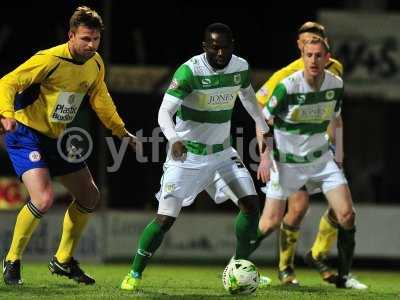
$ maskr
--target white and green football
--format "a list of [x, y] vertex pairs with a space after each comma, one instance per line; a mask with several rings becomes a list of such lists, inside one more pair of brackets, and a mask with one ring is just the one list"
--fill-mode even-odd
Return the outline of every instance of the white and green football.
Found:
[[252, 262], [247, 260], [241, 259], [236, 260], [232, 259], [226, 267], [225, 267], [222, 278], [224, 288], [231, 294], [249, 294], [254, 293], [257, 289], [259, 284], [260, 276], [258, 271], [256, 267]]

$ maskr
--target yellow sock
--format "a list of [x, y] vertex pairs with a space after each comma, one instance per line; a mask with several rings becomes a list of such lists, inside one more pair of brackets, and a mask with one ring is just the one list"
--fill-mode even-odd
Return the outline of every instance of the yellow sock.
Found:
[[285, 269], [286, 267], [290, 266], [294, 269], [294, 259], [296, 248], [297, 241], [299, 236], [299, 228], [292, 226], [286, 224], [282, 222], [280, 230], [280, 234], [279, 251], [280, 249], [279, 258], [279, 270], [281, 271]]
[[89, 211], [87, 211], [81, 206], [75, 202], [72, 202], [67, 210], [64, 218], [62, 235], [60, 244], [58, 249], [55, 255], [57, 259], [60, 263], [65, 263], [69, 261], [75, 248], [86, 225], [89, 218]]
[[18, 215], [16, 220], [12, 242], [8, 253], [6, 257], [6, 260], [14, 261], [22, 258], [22, 254], [28, 243], [30, 239], [32, 234], [36, 228], [40, 221], [42, 215], [33, 204], [29, 201], [21, 210]]
[[328, 255], [331, 248], [335, 242], [337, 238], [338, 233], [337, 226], [334, 221], [330, 219], [327, 211], [321, 218], [319, 226], [319, 230], [317, 234], [316, 239], [311, 249], [313, 258], [316, 259], [320, 259], [324, 258]]

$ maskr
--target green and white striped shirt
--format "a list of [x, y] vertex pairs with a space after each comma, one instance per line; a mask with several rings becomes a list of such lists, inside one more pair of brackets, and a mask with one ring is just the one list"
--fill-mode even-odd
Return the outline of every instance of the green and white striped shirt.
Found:
[[249, 65], [247, 61], [237, 56], [233, 55], [228, 65], [222, 70], [215, 70], [209, 65], [204, 52], [203, 54], [195, 56], [180, 66], [175, 73], [171, 83], [166, 93], [166, 97], [174, 98], [173, 100], [179, 99], [180, 103], [176, 116], [176, 125], [175, 129], [178, 136], [183, 140], [188, 151], [200, 155], [204, 155], [220, 151], [230, 146], [230, 131], [232, 111], [238, 94], [241, 90], [250, 87]]
[[340, 115], [341, 106], [343, 97], [343, 82], [341, 78], [326, 70], [324, 80], [319, 91], [313, 91], [305, 80], [303, 70], [300, 70], [287, 77], [277, 85], [270, 100], [264, 109], [264, 113], [267, 118], [274, 117], [274, 159], [279, 162], [293, 164], [301, 164], [324, 160], [330, 158], [328, 154], [329, 144], [325, 134], [330, 121], [334, 118]]

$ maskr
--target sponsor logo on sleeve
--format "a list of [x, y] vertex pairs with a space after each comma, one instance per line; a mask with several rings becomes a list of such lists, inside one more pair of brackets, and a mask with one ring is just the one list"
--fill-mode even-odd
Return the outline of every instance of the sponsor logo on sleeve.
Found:
[[174, 78], [171, 82], [168, 88], [169, 89], [176, 89], [180, 86], [179, 85], [178, 81]]
[[270, 108], [275, 108], [277, 106], [278, 102], [276, 96], [272, 96], [268, 104]]

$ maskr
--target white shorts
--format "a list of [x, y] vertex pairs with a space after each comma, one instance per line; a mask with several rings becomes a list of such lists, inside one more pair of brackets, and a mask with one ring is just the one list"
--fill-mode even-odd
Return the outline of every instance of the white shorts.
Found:
[[306, 186], [307, 190], [311, 193], [317, 188], [321, 189], [323, 193], [335, 188], [343, 184], [347, 184], [347, 181], [342, 170], [337, 165], [331, 158], [328, 162], [316, 163], [309, 165], [302, 164], [301, 166], [276, 162], [276, 171], [271, 171], [271, 175], [270, 180], [267, 185], [267, 190], [266, 194], [267, 198], [272, 198], [282, 200], [286, 200], [290, 195], [299, 190], [302, 186]]
[[201, 191], [206, 190], [216, 203], [220, 203], [228, 199], [232, 200], [237, 204], [238, 199], [250, 195], [257, 195], [251, 175], [240, 159], [236, 150], [231, 147], [220, 152], [208, 155], [196, 155], [188, 152], [186, 160], [184, 162], [172, 160], [168, 158], [164, 166], [164, 173], [161, 179], [161, 186], [160, 190], [156, 195], [159, 202], [158, 214], [166, 215], [174, 217], [178, 216], [182, 206], [188, 206], [192, 204], [197, 196]]

